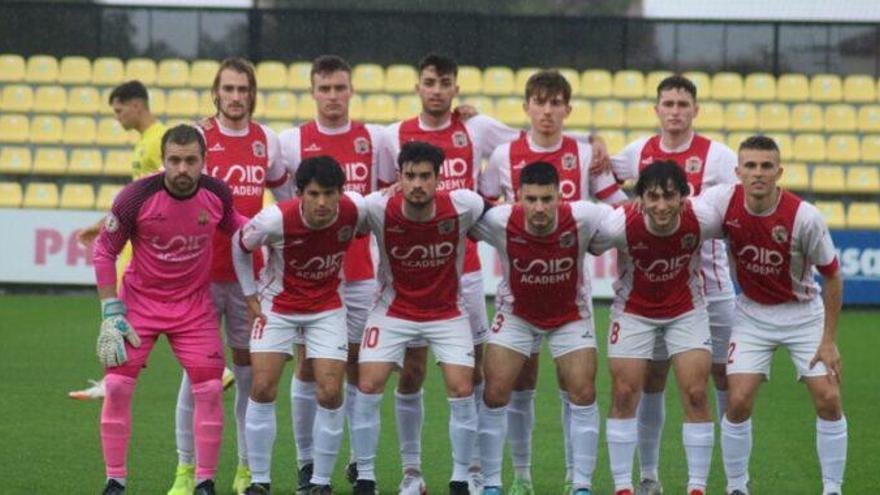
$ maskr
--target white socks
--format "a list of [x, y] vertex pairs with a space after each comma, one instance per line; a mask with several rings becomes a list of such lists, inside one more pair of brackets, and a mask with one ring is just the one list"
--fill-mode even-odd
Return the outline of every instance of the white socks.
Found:
[[375, 480], [375, 460], [380, 430], [380, 408], [383, 394], [367, 394], [357, 391], [357, 398], [355, 402], [351, 426], [351, 437], [358, 469], [358, 479]]
[[245, 429], [246, 429], [246, 413], [253, 377], [251, 366], [245, 366], [233, 365], [232, 371], [235, 378], [235, 385], [236, 389], [234, 410], [236, 422], [236, 428], [239, 463], [244, 465], [248, 465], [248, 456]]
[[451, 481], [467, 481], [469, 476], [468, 470], [472, 455], [477, 429], [478, 420], [473, 395], [464, 397], [447, 399], [450, 407], [449, 430], [453, 462], [453, 469]]
[[559, 389], [561, 423], [563, 431], [563, 438], [565, 458], [565, 466], [566, 468], [565, 481], [570, 482], [573, 476], [573, 461], [571, 447], [571, 437], [569, 428], [571, 419], [571, 411], [568, 392]]
[[343, 406], [333, 410], [324, 408], [318, 405], [315, 419], [313, 436], [314, 440], [314, 468], [311, 483], [318, 485], [329, 485], [332, 477], [339, 449], [343, 435], [345, 412]]
[[291, 382], [291, 395], [292, 425], [297, 453], [297, 461], [299, 469], [308, 464], [313, 463], [313, 433], [317, 404], [315, 382], [305, 382], [298, 379], [294, 376]]
[[478, 435], [480, 450], [482, 456], [481, 460], [484, 486], [502, 486], [502, 467], [505, 435], [507, 430], [508, 416], [507, 406], [491, 409], [480, 398], [481, 405], [479, 412], [479, 422]]
[[[350, 432], [353, 424], [354, 406], [356, 399], [358, 390], [356, 384], [346, 383], [345, 390], [346, 394], [344, 406], [345, 410], [345, 418], [348, 424], [349, 430]], [[350, 445], [349, 462], [354, 462], [355, 457], [353, 443], [349, 441]]]
[[608, 447], [610, 463], [615, 490], [632, 489], [632, 472], [633, 458], [638, 438], [639, 429], [636, 418], [624, 419], [607, 418], [606, 423], [606, 436]]
[[179, 464], [194, 464], [194, 446], [193, 425], [194, 399], [192, 391], [191, 383], [186, 372], [183, 372], [177, 400], [175, 418], [175, 427], [176, 445], [178, 453]]
[[[471, 472], [481, 472], [481, 454], [479, 436], [475, 434], [474, 445], [472, 452], [472, 456], [469, 468]], [[479, 418], [481, 410], [485, 407], [483, 400], [483, 395], [485, 382], [481, 382], [480, 384], [474, 385], [473, 391], [473, 395], [477, 416]]]
[[534, 390], [512, 391], [510, 402], [508, 406], [508, 425], [507, 438], [510, 448], [512, 462], [516, 477], [530, 482], [531, 449], [532, 431], [534, 427], [535, 417], [534, 400], [535, 394]]
[[660, 448], [662, 432], [665, 419], [665, 392], [647, 393], [642, 394], [637, 410], [638, 426], [638, 444], [641, 479], [649, 479], [658, 480]]
[[259, 403], [249, 398], [246, 416], [246, 440], [248, 447], [248, 463], [250, 468], [253, 483], [271, 483], [270, 475], [272, 451], [276, 435], [276, 425], [275, 402]]
[[591, 480], [596, 464], [599, 433], [599, 413], [595, 403], [584, 406], [569, 403], [570, 415], [570, 424], [567, 430], [569, 431], [567, 441], [570, 445], [572, 460], [572, 482], [575, 489], [584, 488], [589, 488], [593, 485]]
[[400, 453], [403, 470], [414, 469], [421, 471], [421, 434], [424, 416], [423, 391], [412, 394], [402, 394], [395, 391], [395, 407]]
[[816, 424], [816, 446], [822, 474], [824, 489], [824, 493], [840, 492], [843, 481], [847, 451], [847, 422], [844, 415], [837, 421], [828, 421], [817, 417]]
[[689, 480], [688, 485], [688, 491], [697, 488], [705, 491], [710, 468], [714, 443], [714, 422], [702, 422], [700, 423], [684, 423], [682, 429], [682, 440], [686, 456]]
[[732, 491], [737, 489], [745, 491], [748, 480], [748, 467], [752, 443], [752, 427], [750, 418], [741, 423], [729, 423], [726, 413], [721, 422], [722, 455], [727, 481], [727, 490]]

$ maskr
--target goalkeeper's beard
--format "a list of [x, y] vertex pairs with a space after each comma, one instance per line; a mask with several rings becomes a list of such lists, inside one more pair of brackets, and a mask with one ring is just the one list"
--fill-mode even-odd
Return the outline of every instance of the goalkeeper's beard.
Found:
[[183, 174], [173, 177], [171, 184], [171, 189], [174, 194], [178, 196], [184, 196], [189, 194], [195, 189], [195, 181], [187, 175]]

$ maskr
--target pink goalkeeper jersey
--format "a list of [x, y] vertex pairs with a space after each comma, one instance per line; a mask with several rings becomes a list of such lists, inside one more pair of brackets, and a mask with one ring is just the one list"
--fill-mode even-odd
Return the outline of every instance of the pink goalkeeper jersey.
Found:
[[[126, 186], [116, 199], [95, 245], [94, 263], [98, 287], [115, 285], [117, 280], [115, 261], [129, 239], [133, 248], [133, 256], [123, 276], [120, 297], [130, 309], [140, 307], [148, 311], [151, 300], [162, 303], [166, 314], [156, 315], [157, 320], [170, 322], [190, 320], [196, 315], [208, 314], [215, 319], [209, 298], [197, 297], [209, 291], [214, 233], [219, 231], [230, 237], [239, 227], [243, 219], [234, 211], [232, 195], [228, 186], [219, 180], [205, 175], [201, 176], [195, 192], [184, 198], [174, 197], [164, 187], [165, 172], [135, 181]], [[168, 302], [179, 301], [173, 314], [167, 314]], [[199, 307], [191, 307], [190, 300], [199, 302]]]

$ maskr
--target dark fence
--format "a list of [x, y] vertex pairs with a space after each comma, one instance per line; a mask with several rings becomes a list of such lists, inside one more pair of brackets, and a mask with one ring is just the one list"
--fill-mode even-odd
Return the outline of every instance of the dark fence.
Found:
[[681, 21], [632, 18], [503, 16], [475, 13], [372, 12], [337, 10], [150, 8], [90, 4], [7, 2], [0, 4], [0, 51], [28, 55], [37, 54], [164, 58], [213, 59], [242, 54], [254, 60], [307, 60], [324, 53], [339, 53], [354, 62], [414, 63], [429, 50], [451, 54], [463, 65], [564, 66], [575, 68], [690, 70], [781, 73], [788, 72], [880, 75], [880, 25], [864, 23], [816, 23]]

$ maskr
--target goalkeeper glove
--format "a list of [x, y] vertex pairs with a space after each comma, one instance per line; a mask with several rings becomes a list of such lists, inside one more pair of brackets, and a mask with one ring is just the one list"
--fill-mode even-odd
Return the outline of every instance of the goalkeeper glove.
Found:
[[124, 342], [125, 339], [134, 347], [139, 347], [141, 342], [137, 334], [125, 318], [126, 308], [123, 302], [116, 298], [109, 298], [101, 301], [102, 311], [102, 322], [97, 343], [97, 353], [99, 361], [106, 367], [120, 366], [126, 362], [127, 358]]

